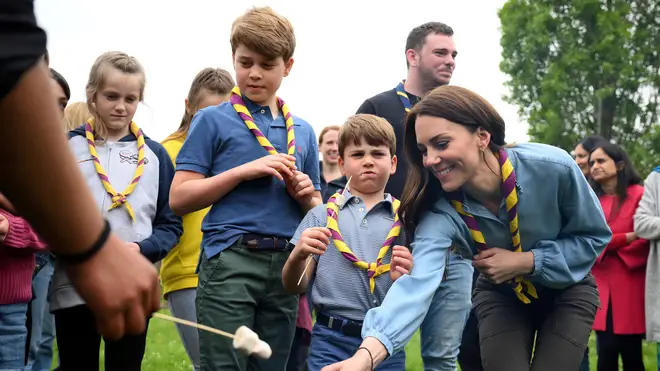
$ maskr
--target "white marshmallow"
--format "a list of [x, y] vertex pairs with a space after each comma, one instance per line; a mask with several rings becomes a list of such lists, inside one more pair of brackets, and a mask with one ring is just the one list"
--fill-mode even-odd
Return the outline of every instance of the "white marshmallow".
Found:
[[256, 345], [253, 349], [253, 354], [260, 358], [264, 359], [268, 359], [271, 357], [272, 353], [271, 347], [265, 342], [259, 339]]
[[257, 334], [246, 326], [240, 326], [235, 333], [233, 343], [234, 348], [247, 355], [251, 355], [253, 354], [261, 358], [268, 359], [272, 355], [272, 351], [269, 345], [259, 339]]
[[336, 205], [341, 208], [344, 205], [345, 201], [345, 197], [343, 194], [339, 194], [336, 196], [335, 203]]

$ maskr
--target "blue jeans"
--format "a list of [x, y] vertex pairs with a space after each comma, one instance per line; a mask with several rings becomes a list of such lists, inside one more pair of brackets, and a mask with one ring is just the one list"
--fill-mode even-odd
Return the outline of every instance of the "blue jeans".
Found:
[[425, 371], [457, 371], [457, 358], [464, 328], [470, 313], [473, 272], [471, 261], [463, 258], [456, 254], [450, 253], [446, 279], [437, 290], [434, 296], [428, 312], [420, 328], [421, 342], [421, 353]]
[[37, 261], [41, 269], [33, 279], [33, 290], [35, 297], [31, 304], [31, 312], [32, 320], [30, 345], [28, 363], [33, 371], [49, 371], [51, 367], [53, 355], [53, 341], [55, 336], [54, 319], [49, 309], [48, 298], [49, 287], [54, 268], [53, 261], [49, 254], [42, 256], [38, 256]]
[[[361, 338], [348, 336], [316, 323], [313, 328], [309, 355], [308, 360], [308, 371], [319, 371], [325, 366], [351, 358], [360, 346], [362, 342]], [[385, 361], [375, 368], [375, 371], [405, 371], [406, 367], [405, 362], [405, 352], [401, 351], [386, 359]]]
[[26, 324], [28, 303], [21, 304], [10, 304], [0, 305], [0, 371], [19, 371], [30, 370], [25, 364], [25, 355], [27, 339], [27, 331]]

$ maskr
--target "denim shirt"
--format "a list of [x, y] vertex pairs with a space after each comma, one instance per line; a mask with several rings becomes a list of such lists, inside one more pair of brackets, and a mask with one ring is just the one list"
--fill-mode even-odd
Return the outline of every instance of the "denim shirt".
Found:
[[[534, 255], [534, 272], [528, 277], [536, 286], [539, 296], [543, 295], [544, 287], [555, 289], [565, 288], [585, 278], [596, 259], [611, 239], [611, 234], [597, 197], [585, 179], [581, 171], [567, 152], [558, 148], [542, 144], [526, 143], [505, 149], [513, 165], [517, 180], [519, 226], [523, 251], [531, 251]], [[463, 257], [473, 256], [477, 251], [467, 226], [445, 197], [441, 197], [421, 218], [411, 244], [415, 265], [410, 275], [404, 275], [394, 283], [381, 306], [370, 310], [365, 318], [362, 333], [362, 337], [375, 337], [384, 344], [390, 355], [402, 349], [423, 321], [444, 274], [446, 253], [453, 244]], [[464, 208], [475, 217], [489, 247], [512, 249], [511, 235], [509, 230], [506, 207], [503, 200], [499, 212], [496, 216], [474, 200], [468, 199]]]

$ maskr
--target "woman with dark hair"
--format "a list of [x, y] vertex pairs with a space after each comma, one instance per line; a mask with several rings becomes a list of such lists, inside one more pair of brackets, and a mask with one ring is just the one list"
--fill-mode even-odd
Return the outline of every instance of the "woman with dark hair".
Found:
[[71, 97], [71, 93], [69, 85], [64, 77], [54, 69], [50, 68], [52, 82], [51, 86], [56, 99], [57, 104], [63, 115], [68, 102]]
[[592, 271], [598, 285], [601, 302], [600, 308], [597, 312], [593, 327], [597, 335], [598, 345], [598, 371], [618, 370], [618, 359], [621, 354], [624, 371], [643, 371], [642, 341], [645, 330], [644, 299], [647, 258], [649, 253], [649, 242], [636, 236], [634, 229], [634, 215], [644, 192], [641, 179], [625, 151], [614, 143], [602, 143], [592, 151], [589, 160], [591, 167], [591, 179], [595, 191], [599, 198], [609, 226], [613, 234], [612, 239], [593, 266]]
[[598, 145], [605, 143], [609, 143], [609, 141], [603, 137], [598, 135], [591, 135], [583, 138], [576, 146], [574, 150], [575, 157], [575, 161], [582, 171], [585, 177], [589, 178], [590, 174], [589, 155]]
[[480, 273], [473, 294], [473, 305], [478, 321], [483, 366], [486, 371], [534, 371], [578, 370], [584, 354], [599, 301], [595, 281], [589, 272], [592, 264], [612, 237], [596, 196], [578, 167], [568, 153], [556, 147], [532, 143], [507, 146], [504, 139], [505, 123], [488, 102], [469, 90], [454, 86], [443, 86], [432, 91], [413, 108], [406, 119], [405, 150], [411, 165], [401, 207], [403, 221], [408, 233], [413, 233], [412, 249], [416, 265], [412, 272], [396, 281], [381, 306], [368, 311], [362, 329], [363, 343], [352, 359], [327, 367], [324, 371], [349, 370], [371, 370], [386, 357], [402, 349], [420, 325], [433, 300], [444, 300], [433, 295], [443, 279], [446, 257], [451, 249], [474, 259], [473, 264]]
[[[589, 179], [590, 177], [589, 154], [600, 144], [610, 142], [600, 135], [590, 135], [583, 138], [576, 146], [574, 150], [575, 160], [577, 164], [584, 174], [585, 178]], [[581, 365], [579, 371], [590, 371], [589, 360], [589, 347], [586, 347], [584, 357]]]

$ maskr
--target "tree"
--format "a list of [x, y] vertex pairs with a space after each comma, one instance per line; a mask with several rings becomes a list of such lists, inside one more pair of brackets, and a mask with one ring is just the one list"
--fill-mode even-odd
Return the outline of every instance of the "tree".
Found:
[[621, 145], [628, 151], [640, 172], [645, 174], [654, 166], [660, 165], [660, 129], [658, 125], [660, 90], [660, 0], [508, 0], [500, 11], [502, 58], [500, 69], [511, 77], [506, 84], [510, 92], [504, 99], [519, 107], [519, 115], [529, 123], [529, 134], [532, 140], [547, 143], [571, 150], [582, 136], [597, 133]]

